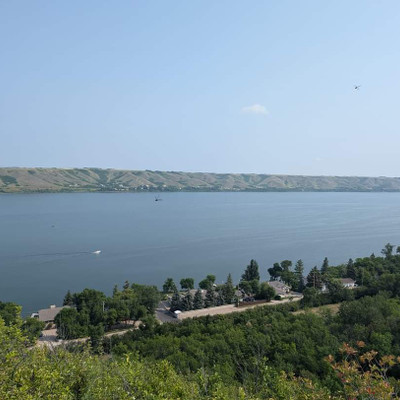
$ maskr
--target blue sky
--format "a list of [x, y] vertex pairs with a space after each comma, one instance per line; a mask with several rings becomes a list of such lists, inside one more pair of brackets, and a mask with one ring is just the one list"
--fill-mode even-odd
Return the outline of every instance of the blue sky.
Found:
[[[0, 166], [84, 167], [221, 172], [239, 172], [340, 175], [399, 176], [400, 127], [399, 118], [400, 66], [400, 1], [323, 1], [153, 0], [18, 1], [0, 0]], [[361, 84], [360, 90], [354, 91], [353, 84]]]

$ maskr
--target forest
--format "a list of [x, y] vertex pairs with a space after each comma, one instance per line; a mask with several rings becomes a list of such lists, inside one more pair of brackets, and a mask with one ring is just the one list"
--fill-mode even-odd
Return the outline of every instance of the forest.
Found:
[[[19, 311], [4, 303], [0, 303], [0, 399], [37, 399], [41, 398], [84, 399], [333, 399], [397, 399], [400, 387], [400, 297], [400, 249], [387, 244], [379, 257], [374, 255], [349, 261], [342, 265], [330, 266], [327, 259], [304, 278], [303, 301], [270, 307], [260, 307], [241, 313], [185, 320], [178, 324], [159, 324], [147, 310], [151, 310], [139, 302], [141, 288], [130, 285], [114, 293], [115, 298], [124, 297], [123, 292], [128, 290], [135, 299], [135, 309], [141, 309], [146, 323], [124, 335], [95, 341], [51, 349], [31, 348], [31, 340], [26, 336], [29, 331], [19, 316]], [[273, 264], [271, 278], [286, 281], [293, 279], [300, 270], [298, 261], [293, 272], [289, 261]], [[354, 289], [345, 289], [338, 284], [338, 279], [352, 276], [359, 286]], [[76, 308], [84, 299], [80, 293], [81, 299], [70, 297]], [[324, 307], [336, 302], [337, 308]], [[326, 291], [319, 290], [322, 283], [327, 287]]]

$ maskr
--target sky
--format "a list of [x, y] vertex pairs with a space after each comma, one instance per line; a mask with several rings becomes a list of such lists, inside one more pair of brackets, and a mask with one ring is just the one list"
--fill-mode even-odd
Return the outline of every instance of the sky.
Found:
[[244, 0], [67, 0], [0, 0], [0, 167], [99, 167], [116, 169], [326, 175], [400, 176], [400, 124], [399, 120], [400, 66], [400, 2], [396, 0], [337, 0], [333, 1], [307, 0], [300, 1]]

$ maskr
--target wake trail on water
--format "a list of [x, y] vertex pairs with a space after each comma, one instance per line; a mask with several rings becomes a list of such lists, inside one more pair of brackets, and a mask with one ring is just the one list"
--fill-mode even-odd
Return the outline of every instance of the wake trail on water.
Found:
[[57, 257], [76, 256], [90, 254], [94, 254], [94, 252], [92, 251], [83, 251], [79, 252], [69, 252], [61, 253], [63, 252], [53, 253], [42, 253], [30, 254], [22, 256], [22, 258], [39, 257]]

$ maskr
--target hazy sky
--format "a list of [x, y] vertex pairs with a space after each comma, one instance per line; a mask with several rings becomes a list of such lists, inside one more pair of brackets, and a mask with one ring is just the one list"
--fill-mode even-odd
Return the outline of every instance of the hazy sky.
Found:
[[[84, 167], [89, 166], [130, 169], [342, 175], [400, 176], [400, 171], [400, 1], [337, 0], [333, 1], [235, 0], [51, 0], [0, 0], [0, 166]], [[362, 86], [357, 92], [353, 87], [354, 83]]]

